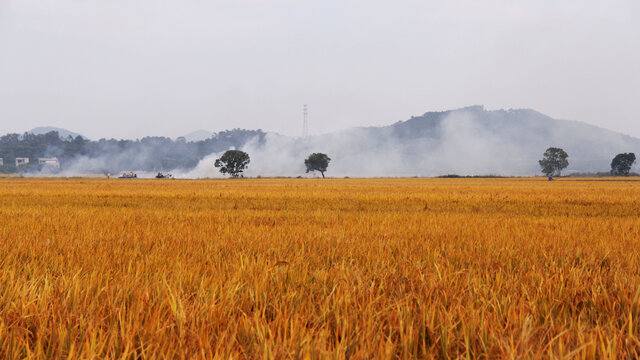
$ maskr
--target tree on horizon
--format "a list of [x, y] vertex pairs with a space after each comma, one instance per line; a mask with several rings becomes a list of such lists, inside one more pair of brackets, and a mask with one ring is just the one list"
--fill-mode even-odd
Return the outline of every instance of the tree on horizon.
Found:
[[628, 176], [631, 169], [636, 160], [636, 157], [634, 153], [620, 153], [615, 156], [611, 163], [611, 174], [615, 176]]
[[239, 150], [228, 150], [219, 158], [215, 160], [215, 167], [220, 168], [220, 172], [223, 174], [229, 174], [235, 178], [239, 177], [241, 173], [245, 170], [250, 162], [250, 157], [246, 152]]
[[313, 171], [319, 171], [324, 179], [325, 177], [324, 172], [326, 172], [329, 164], [331, 160], [326, 154], [322, 153], [313, 153], [304, 161], [306, 168], [306, 173]]
[[542, 172], [548, 176], [560, 176], [562, 170], [568, 167], [569, 163], [567, 159], [568, 155], [562, 148], [550, 147], [545, 152], [543, 155], [543, 159], [538, 161], [541, 167]]

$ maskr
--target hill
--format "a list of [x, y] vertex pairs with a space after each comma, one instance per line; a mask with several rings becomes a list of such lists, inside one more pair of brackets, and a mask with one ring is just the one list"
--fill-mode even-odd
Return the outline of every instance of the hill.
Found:
[[201, 129], [182, 136], [187, 142], [192, 142], [203, 141], [208, 139], [215, 135], [215, 133], [207, 130], [203, 130]]
[[[484, 175], [489, 174], [512, 175], [532, 175], [540, 173], [538, 162], [546, 148], [553, 146], [564, 148], [569, 154], [570, 165], [565, 173], [582, 172], [609, 171], [611, 159], [619, 152], [640, 152], [640, 139], [576, 121], [557, 120], [530, 109], [488, 111], [481, 106], [473, 106], [454, 110], [439, 112], [431, 112], [387, 126], [355, 128], [339, 132], [301, 139], [288, 138], [269, 133], [261, 147], [247, 146], [247, 150], [255, 154], [250, 173], [266, 175], [286, 175], [277, 171], [288, 163], [301, 164], [300, 156], [319, 151], [327, 153], [333, 160], [327, 173], [336, 176], [432, 176], [445, 174]], [[303, 170], [302, 165], [298, 165], [299, 173]]]
[[52, 127], [36, 127], [26, 132], [36, 135], [41, 135], [54, 131], [58, 132], [59, 136], [64, 139], [70, 136], [74, 138], [78, 136], [83, 136], [79, 134], [62, 128]]
[[422, 148], [417, 144], [426, 141], [438, 149], [447, 149], [450, 154], [456, 154], [485, 163], [492, 163], [504, 173], [525, 173], [538, 171], [537, 161], [547, 147], [556, 146], [565, 149], [570, 155], [570, 166], [567, 171], [590, 171], [607, 170], [614, 155], [621, 152], [640, 152], [640, 139], [635, 138], [577, 121], [557, 120], [530, 109], [486, 111], [481, 105], [456, 110], [441, 112], [428, 112], [422, 116], [389, 126], [398, 140], [415, 148]]

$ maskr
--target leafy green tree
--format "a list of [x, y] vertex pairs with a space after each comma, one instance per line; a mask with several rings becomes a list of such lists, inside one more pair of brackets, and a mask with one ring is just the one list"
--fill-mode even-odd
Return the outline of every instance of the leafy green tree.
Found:
[[219, 167], [221, 173], [225, 174], [229, 174], [233, 177], [238, 177], [247, 167], [250, 162], [250, 158], [248, 154], [240, 150], [228, 150], [220, 158], [215, 160], [215, 167]]
[[611, 163], [611, 174], [615, 176], [628, 176], [632, 166], [636, 162], [636, 157], [634, 153], [620, 153], [615, 156]]
[[548, 176], [559, 176], [562, 170], [568, 167], [569, 163], [567, 159], [568, 155], [563, 149], [554, 147], [549, 147], [543, 155], [543, 159], [538, 161], [541, 167], [542, 172]]
[[306, 168], [306, 173], [313, 171], [319, 171], [324, 179], [324, 174], [327, 170], [329, 163], [331, 160], [326, 154], [320, 153], [313, 153], [304, 161]]

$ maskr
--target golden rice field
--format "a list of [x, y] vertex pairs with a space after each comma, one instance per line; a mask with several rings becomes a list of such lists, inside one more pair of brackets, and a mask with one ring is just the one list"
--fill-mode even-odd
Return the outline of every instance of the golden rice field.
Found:
[[137, 358], [308, 359], [473, 358], [482, 359], [523, 358], [628, 359], [640, 357], [640, 181], [618, 181], [522, 179], [308, 179], [186, 180], [32, 179], [0, 178], [0, 358]]

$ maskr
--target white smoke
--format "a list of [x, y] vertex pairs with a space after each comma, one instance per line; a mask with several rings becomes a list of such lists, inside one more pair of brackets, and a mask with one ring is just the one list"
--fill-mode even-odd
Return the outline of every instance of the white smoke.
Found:
[[214, 167], [215, 159], [219, 158], [223, 153], [224, 152], [218, 153], [211, 154], [207, 156], [199, 162], [195, 168], [185, 171], [174, 171], [173, 175], [175, 178], [188, 179], [213, 178], [223, 178], [222, 174]]
[[[304, 160], [310, 153], [321, 152], [332, 158], [326, 175], [336, 177], [350, 176], [361, 177], [439, 176], [447, 174], [525, 176], [541, 174], [538, 162], [546, 148], [552, 146], [565, 147], [570, 153], [570, 166], [568, 171], [607, 171], [612, 157], [618, 152], [632, 152], [637, 140], [612, 132], [574, 122], [553, 120], [531, 111], [509, 111], [485, 112], [480, 106], [449, 112], [431, 136], [400, 137], [395, 133], [393, 127], [377, 128], [357, 128], [335, 133], [304, 138], [293, 138], [270, 133], [261, 142], [256, 138], [240, 148], [251, 156], [251, 163], [245, 172], [246, 176], [319, 176], [319, 174], [305, 174]], [[213, 165], [215, 158], [222, 154], [214, 154], [202, 160], [198, 166], [183, 176], [193, 178], [220, 177]], [[487, 114], [498, 117], [487, 120]]]
[[[456, 173], [460, 174], [481, 175], [491, 174], [514, 175], [531, 174], [518, 162], [522, 157], [516, 144], [503, 144], [498, 135], [485, 130], [470, 112], [455, 112], [444, 120], [439, 139], [414, 139], [403, 143], [395, 137], [391, 128], [376, 129], [368, 128], [358, 128], [336, 133], [304, 138], [294, 138], [268, 133], [262, 143], [255, 138], [240, 149], [250, 154], [251, 162], [245, 173], [248, 176], [319, 176], [319, 174], [305, 174], [304, 159], [310, 154], [316, 152], [325, 153], [332, 159], [326, 175], [336, 177], [352, 176], [363, 177], [433, 176]], [[214, 154], [202, 160], [196, 168], [179, 176], [193, 178], [219, 177], [213, 163], [220, 154]]]
[[[472, 107], [443, 113], [439, 121], [426, 117], [382, 128], [356, 128], [334, 133], [303, 138], [294, 138], [268, 132], [263, 138], [255, 137], [239, 148], [249, 154], [251, 161], [244, 176], [321, 176], [305, 173], [304, 160], [313, 152], [325, 153], [332, 159], [325, 175], [336, 177], [383, 177], [434, 176], [450, 174], [469, 175], [540, 175], [538, 162], [546, 148], [552, 146], [564, 147], [569, 154], [570, 167], [566, 171], [607, 171], [611, 160], [618, 152], [638, 152], [640, 141], [620, 134], [574, 122], [555, 120], [529, 110], [503, 111], [486, 111], [481, 107]], [[140, 151], [126, 151], [102, 157], [79, 157], [66, 166], [60, 176], [72, 176], [97, 172], [113, 163], [130, 164], [133, 170], [148, 165], [153, 149]], [[220, 178], [224, 176], [213, 165], [224, 151], [207, 155], [192, 169], [171, 171], [176, 178]], [[154, 177], [155, 173], [138, 172], [138, 177]]]

